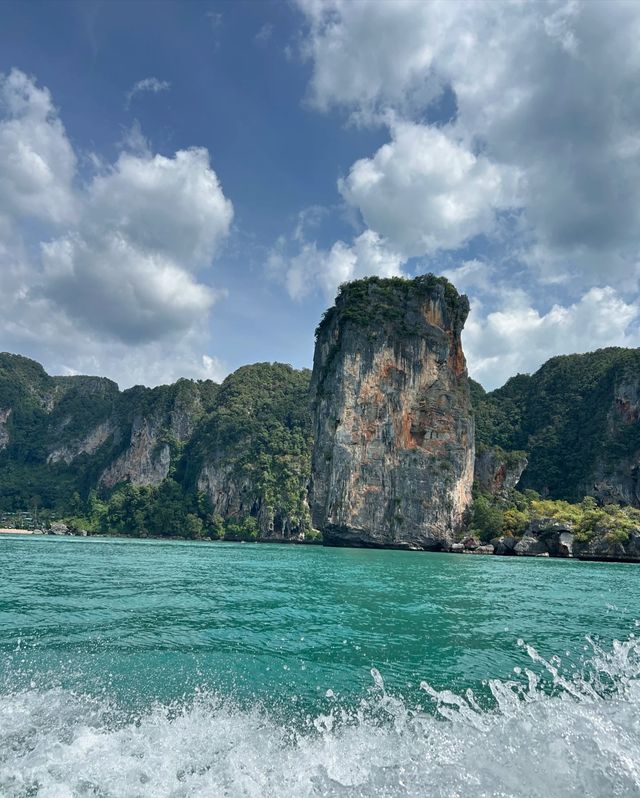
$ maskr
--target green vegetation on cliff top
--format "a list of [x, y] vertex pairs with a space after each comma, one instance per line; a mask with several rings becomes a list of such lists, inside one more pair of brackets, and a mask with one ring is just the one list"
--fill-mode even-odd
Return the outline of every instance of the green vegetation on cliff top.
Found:
[[329, 326], [336, 317], [364, 326], [393, 322], [401, 328], [404, 323], [409, 301], [419, 302], [441, 295], [447, 312], [456, 328], [461, 330], [469, 310], [467, 297], [459, 294], [454, 286], [445, 278], [430, 273], [411, 279], [397, 277], [385, 278], [369, 277], [342, 284], [339, 289], [334, 305], [326, 310], [316, 330], [316, 338]]

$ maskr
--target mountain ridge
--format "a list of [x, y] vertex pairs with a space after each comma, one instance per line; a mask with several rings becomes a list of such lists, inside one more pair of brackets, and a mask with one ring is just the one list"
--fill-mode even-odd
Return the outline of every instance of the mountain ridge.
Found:
[[[121, 530], [136, 534], [181, 534], [254, 540], [311, 540], [317, 537], [311, 518], [313, 429], [310, 408], [311, 371], [277, 363], [259, 363], [241, 367], [220, 383], [185, 379], [152, 388], [137, 385], [121, 391], [114, 381], [98, 376], [49, 376], [39, 362], [4, 352], [0, 356], [0, 513], [73, 518], [97, 531]], [[464, 521], [469, 529], [487, 527], [481, 513], [520, 511], [521, 498], [505, 506], [509, 491], [540, 494], [541, 499], [578, 503], [590, 495], [601, 506], [640, 506], [640, 349], [611, 347], [584, 354], [554, 356], [533, 373], [516, 375], [491, 392], [464, 375], [464, 356], [460, 350], [445, 370], [462, 374], [460, 388], [470, 393], [477, 445], [473, 506]], [[455, 288], [441, 278], [426, 276], [415, 281], [373, 278], [349, 284], [318, 326], [318, 340], [342, 317], [364, 344], [381, 334], [397, 336], [387, 354], [397, 360], [403, 345], [423, 323], [433, 331], [434, 370], [462, 328], [465, 312], [449, 331], [443, 317], [455, 310]], [[427, 308], [424, 322], [405, 315], [407, 297], [442, 290], [443, 309]], [[406, 431], [430, 428], [430, 422], [415, 426], [421, 399], [416, 395], [416, 408], [402, 410], [411, 421]], [[396, 370], [400, 383], [387, 386], [395, 403], [409, 377]], [[335, 365], [328, 350], [322, 367], [326, 376]]]

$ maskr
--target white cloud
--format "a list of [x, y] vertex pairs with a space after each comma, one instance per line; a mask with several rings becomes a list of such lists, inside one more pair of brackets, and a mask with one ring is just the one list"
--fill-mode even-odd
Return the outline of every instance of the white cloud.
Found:
[[145, 93], [150, 93], [157, 94], [170, 89], [171, 85], [168, 81], [162, 80], [155, 77], [147, 77], [136, 82], [127, 93], [126, 98], [126, 106], [128, 108], [132, 101], [138, 94]]
[[216, 175], [210, 166], [208, 152], [203, 148], [177, 151], [173, 159], [158, 155], [149, 158], [123, 153], [109, 172], [96, 177], [89, 188], [87, 203], [88, 213], [87, 223], [93, 229], [97, 226], [110, 231], [116, 230], [140, 249], [165, 253], [186, 266], [201, 265], [211, 260], [223, 238], [227, 235], [233, 216], [232, 202], [225, 198]]
[[[312, 61], [311, 98], [317, 107], [343, 106], [365, 121], [401, 119], [426, 127], [431, 101], [446, 86], [453, 98], [453, 116], [437, 135], [448, 137], [453, 148], [479, 158], [487, 174], [521, 174], [516, 206], [522, 209], [522, 226], [510, 246], [518, 246], [533, 271], [546, 279], [562, 271], [567, 277], [579, 275], [585, 285], [599, 285], [604, 277], [618, 285], [635, 271], [640, 249], [640, 166], [638, 130], [640, 126], [640, 49], [640, 4], [629, 2], [582, 2], [558, 0], [542, 3], [496, 3], [489, 0], [372, 2], [344, 0], [297, 0], [309, 23], [305, 51]], [[393, 208], [409, 207], [412, 196], [420, 208], [434, 195], [432, 180], [422, 180], [423, 199], [408, 169], [416, 165], [411, 157], [402, 158], [394, 136], [388, 147], [407, 168], [406, 181], [381, 181], [372, 206], [362, 203], [364, 216], [378, 233], [389, 236], [395, 245], [421, 241], [420, 229], [429, 243], [433, 217], [408, 214], [405, 226], [400, 212], [394, 220], [373, 212], [389, 200]], [[478, 170], [469, 169], [450, 196], [445, 185], [441, 199], [453, 202], [468, 188], [472, 198], [478, 194]], [[471, 216], [485, 232], [487, 219], [479, 204], [471, 203]], [[383, 147], [376, 155], [353, 166], [367, 176], [362, 164], [374, 167], [387, 150]], [[461, 236], [443, 236], [444, 246], [458, 247]], [[509, 199], [509, 191], [498, 195], [500, 201]], [[493, 195], [484, 198], [492, 206]]]
[[339, 240], [328, 250], [320, 249], [315, 242], [304, 241], [299, 232], [294, 241], [295, 252], [290, 256], [286, 240], [282, 239], [269, 257], [267, 265], [271, 275], [282, 281], [292, 299], [300, 299], [319, 288], [329, 302], [333, 299], [339, 284], [369, 275], [388, 277], [401, 274], [404, 260], [399, 254], [389, 247], [387, 242], [370, 229], [354, 239], [351, 245]]
[[119, 233], [106, 232], [97, 236], [84, 237], [71, 235], [43, 245], [44, 280], [42, 289], [46, 297], [84, 328], [105, 333], [111, 338], [135, 344], [173, 336], [192, 328], [195, 318], [204, 318], [216, 298], [215, 292], [204, 284], [200, 284], [186, 271], [165, 255], [139, 249]]
[[224, 197], [205, 150], [178, 151], [173, 158], [136, 156], [124, 152], [106, 174], [96, 176], [83, 197], [82, 214], [77, 227], [62, 238], [43, 244], [43, 294], [78, 322], [91, 329], [99, 329], [114, 338], [133, 343], [155, 340], [189, 330], [195, 320], [205, 317], [215, 298], [214, 290], [196, 280], [193, 273], [208, 266], [221, 240], [228, 232], [233, 214], [232, 204]]
[[372, 158], [363, 158], [353, 165], [347, 177], [338, 184], [346, 201], [359, 208], [366, 224], [398, 247], [408, 256], [432, 254], [442, 249], [456, 249], [480, 233], [490, 234], [495, 229], [497, 212], [515, 205], [517, 176], [514, 172], [495, 165], [481, 155], [475, 155], [449, 133], [437, 128], [409, 123], [395, 123], [392, 129], [392, 141], [382, 146]]
[[76, 168], [76, 158], [47, 88], [38, 88], [33, 80], [15, 68], [7, 75], [0, 74], [0, 218], [4, 217], [6, 225], [16, 218], [25, 219], [29, 217], [56, 224], [72, 220], [76, 211], [73, 184]]
[[270, 23], [265, 23], [261, 27], [256, 34], [254, 38], [258, 43], [263, 44], [267, 43], [271, 38], [273, 34], [274, 29], [274, 25]]
[[[112, 376], [123, 382], [164, 381], [180, 374], [201, 376], [222, 371], [217, 360], [201, 353], [207, 342], [206, 324], [211, 306], [222, 293], [202, 279], [229, 231], [233, 216], [233, 205], [224, 195], [205, 149], [180, 150], [172, 157], [150, 154], [147, 146], [123, 153], [111, 167], [94, 160], [97, 173], [81, 187], [76, 171], [77, 159], [47, 90], [38, 87], [32, 79], [15, 70], [8, 77], [0, 76], [0, 219], [0, 291], [3, 297], [3, 314], [0, 323], [1, 348], [40, 356], [52, 370], [90, 370]], [[29, 218], [37, 218], [45, 227], [32, 227]]]
[[[143, 132], [139, 120], [135, 119], [132, 125], [128, 128], [124, 130], [122, 137], [119, 143], [120, 149], [134, 154], [151, 156], [151, 144]], [[107, 167], [96, 154], [91, 154], [91, 158], [96, 171], [105, 171]]]
[[385, 106], [403, 107], [409, 96], [423, 103], [439, 94], [440, 82], [429, 72], [438, 49], [438, 34], [446, 25], [445, 21], [452, 16], [452, 3], [397, 0], [390, 2], [367, 2], [348, 0], [297, 0], [311, 27], [305, 43], [304, 54], [313, 61], [313, 72], [310, 85], [310, 99], [315, 106], [323, 110], [335, 104], [357, 108], [368, 115]]
[[502, 309], [490, 313], [483, 319], [481, 307], [473, 307], [463, 334], [463, 342], [469, 364], [470, 374], [487, 388], [497, 387], [517, 373], [528, 373], [537, 369], [544, 361], [556, 355], [578, 353], [609, 346], [640, 346], [640, 333], [636, 325], [640, 318], [640, 303], [626, 301], [611, 287], [589, 289], [577, 302], [566, 307], [555, 305], [543, 315], [530, 304], [530, 300], [522, 291], [516, 291], [505, 298]]
[[474, 259], [463, 262], [460, 266], [454, 267], [440, 271], [442, 275], [455, 285], [459, 292], [464, 293], [468, 293], [473, 291], [480, 292], [486, 292], [495, 291], [495, 287], [492, 281], [494, 269], [492, 265], [478, 259]]
[[[200, 379], [209, 379], [220, 383], [229, 373], [228, 367], [216, 357], [196, 354], [202, 341], [187, 340], [166, 344], [152, 343], [132, 349], [123, 345], [119, 345], [107, 351], [99, 349], [98, 354], [69, 352], [59, 347], [50, 353], [46, 359], [51, 373], [84, 374], [107, 376], [115, 381], [124, 389], [136, 384], [151, 386], [172, 383], [181, 378]], [[69, 356], [73, 365], [68, 366], [64, 356]]]

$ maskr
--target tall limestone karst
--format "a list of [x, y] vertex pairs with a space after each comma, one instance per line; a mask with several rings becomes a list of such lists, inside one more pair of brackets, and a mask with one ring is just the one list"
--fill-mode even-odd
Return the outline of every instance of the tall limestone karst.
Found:
[[313, 450], [311, 504], [313, 522], [329, 545], [354, 545], [425, 549], [445, 549], [460, 526], [471, 499], [474, 459], [474, 426], [466, 367], [460, 337], [469, 309], [468, 301], [446, 279], [427, 275], [414, 280], [369, 278], [345, 285], [318, 327], [311, 386], [311, 403], [315, 442]]

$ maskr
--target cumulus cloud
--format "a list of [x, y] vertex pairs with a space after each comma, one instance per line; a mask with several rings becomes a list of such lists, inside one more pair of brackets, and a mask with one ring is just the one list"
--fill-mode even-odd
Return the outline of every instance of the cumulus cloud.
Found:
[[121, 234], [106, 232], [95, 237], [70, 236], [43, 244], [44, 281], [42, 291], [47, 297], [80, 325], [92, 331], [100, 331], [115, 339], [134, 344], [176, 335], [192, 327], [194, 318], [202, 318], [214, 303], [215, 291], [199, 283], [187, 272], [165, 255], [138, 249]]
[[[146, 147], [136, 152], [122, 152], [113, 165], [96, 164], [97, 174], [80, 186], [76, 172], [76, 157], [47, 90], [17, 70], [0, 78], [0, 152], [7, 157], [0, 157], [0, 220], [6, 234], [0, 247], [0, 286], [4, 303], [0, 328], [4, 348], [41, 354], [61, 369], [78, 370], [95, 362], [94, 371], [108, 373], [129, 384], [137, 369], [153, 381], [163, 381], [178, 371], [200, 376], [222, 370], [215, 358], [197, 352], [208, 335], [205, 327], [211, 305], [222, 294], [202, 279], [230, 228], [233, 215], [232, 203], [225, 197], [205, 149], [180, 150], [171, 157], [150, 153]], [[41, 247], [34, 249], [30, 216], [48, 224], [40, 232]]]
[[138, 94], [145, 93], [150, 93], [157, 94], [170, 89], [171, 85], [168, 81], [161, 80], [155, 77], [147, 77], [136, 82], [127, 93], [126, 98], [126, 106], [129, 107], [132, 101]]
[[329, 302], [333, 299], [339, 285], [344, 282], [370, 275], [386, 277], [401, 275], [404, 258], [387, 245], [389, 244], [376, 233], [369, 229], [355, 238], [351, 244], [338, 240], [329, 250], [319, 248], [316, 242], [306, 241], [299, 232], [294, 238], [293, 253], [288, 253], [292, 245], [283, 238], [269, 256], [267, 265], [271, 274], [283, 282], [290, 296], [297, 301], [319, 288]]
[[313, 70], [309, 90], [311, 103], [323, 111], [336, 103], [371, 114], [388, 106], [403, 107], [408, 99], [424, 104], [438, 95], [441, 83], [430, 72], [438, 46], [438, 32], [446, 27], [446, 21], [453, 13], [449, 2], [426, 2], [410, 0], [395, 0], [391, 2], [367, 2], [348, 0], [297, 0], [298, 5], [306, 16], [310, 29], [303, 48], [303, 54], [313, 62]]
[[220, 242], [227, 235], [233, 215], [232, 203], [225, 198], [215, 172], [211, 169], [207, 150], [202, 148], [177, 151], [173, 159], [158, 155], [148, 158], [122, 153], [112, 169], [104, 175], [98, 175], [90, 185], [86, 204], [89, 217], [87, 223], [93, 228], [101, 226], [109, 230], [117, 230], [131, 242], [143, 250], [164, 252], [176, 260], [188, 265], [197, 265], [207, 262], [213, 257]]
[[208, 265], [229, 228], [233, 214], [232, 205], [224, 196], [205, 149], [178, 151], [172, 159], [159, 155], [148, 157], [122, 153], [112, 168], [94, 178], [83, 196], [82, 212], [76, 227], [64, 236], [42, 245], [43, 278], [41, 292], [79, 323], [92, 329], [99, 329], [115, 338], [132, 343], [154, 340], [186, 331], [209, 310], [216, 296], [212, 289], [196, 280], [194, 273]]
[[640, 319], [640, 302], [626, 302], [612, 287], [590, 289], [576, 302], [566, 307], [556, 304], [545, 313], [541, 313], [530, 304], [530, 299], [524, 292], [516, 291], [506, 298], [502, 308], [483, 316], [481, 308], [473, 307], [463, 335], [463, 342], [470, 366], [470, 374], [487, 388], [495, 388], [517, 373], [530, 373], [550, 357], [561, 354], [578, 353], [609, 346], [640, 346], [640, 334], [637, 324]]
[[[479, 164], [487, 175], [520, 174], [519, 195], [499, 194], [499, 199], [522, 209], [527, 235], [519, 242], [529, 255], [529, 265], [546, 277], [559, 269], [597, 284], [603, 272], [620, 281], [636, 270], [640, 240], [640, 84], [637, 79], [640, 57], [636, 44], [640, 31], [640, 8], [637, 3], [554, 1], [548, 3], [438, 2], [407, 0], [385, 3], [338, 0], [298, 0], [309, 24], [306, 51], [314, 66], [310, 87], [312, 100], [320, 109], [339, 104], [375, 121], [397, 115], [414, 123], [414, 136], [421, 138], [424, 149], [437, 155], [442, 136], [448, 138], [459, 161], [480, 156], [475, 169], [469, 169], [450, 190], [445, 183], [440, 198], [454, 207], [467, 186], [472, 198], [484, 181], [478, 179]], [[435, 190], [427, 172], [419, 188], [409, 174], [415, 162], [407, 153], [404, 158], [393, 130], [391, 142], [373, 157], [359, 162], [352, 168], [366, 177], [390, 151], [407, 167], [406, 182], [381, 180], [374, 200], [383, 207], [388, 191], [393, 206], [423, 193], [427, 203]], [[386, 216], [378, 217], [366, 203], [361, 206], [365, 220], [383, 235], [395, 234], [394, 243], [418, 240], [415, 214], [408, 214], [406, 225], [385, 226]], [[424, 113], [446, 87], [455, 99], [455, 117], [441, 130], [424, 124]], [[444, 247], [458, 247], [459, 236], [443, 239]], [[427, 244], [431, 216], [424, 217]], [[494, 198], [490, 191], [487, 201], [491, 207]]]
[[344, 200], [361, 214], [362, 222], [404, 256], [425, 256], [428, 268], [441, 271], [470, 293], [473, 308], [465, 337], [472, 373], [494, 386], [516, 370], [530, 370], [552, 355], [608, 345], [637, 345], [638, 283], [640, 275], [640, 55], [640, 7], [637, 3], [560, 0], [538, 3], [496, 3], [491, 0], [397, 0], [385, 4], [371, 0], [296, 0], [307, 24], [302, 53], [313, 67], [307, 97], [317, 109], [343, 108], [355, 122], [389, 128], [389, 142], [356, 162], [338, 185]]
[[55, 224], [72, 220], [76, 211], [73, 183], [76, 170], [76, 157], [47, 89], [36, 86], [35, 82], [21, 71], [14, 69], [7, 75], [0, 74], [0, 218], [4, 217], [5, 225], [16, 218], [32, 218]]
[[516, 205], [517, 172], [495, 165], [482, 155], [475, 155], [442, 129], [409, 123], [395, 123], [392, 129], [392, 141], [382, 146], [373, 157], [360, 159], [353, 165], [347, 177], [339, 182], [339, 188], [346, 201], [360, 209], [366, 225], [390, 240], [408, 256], [429, 255], [443, 249], [456, 249], [480, 233], [490, 234], [494, 229], [498, 212]]

